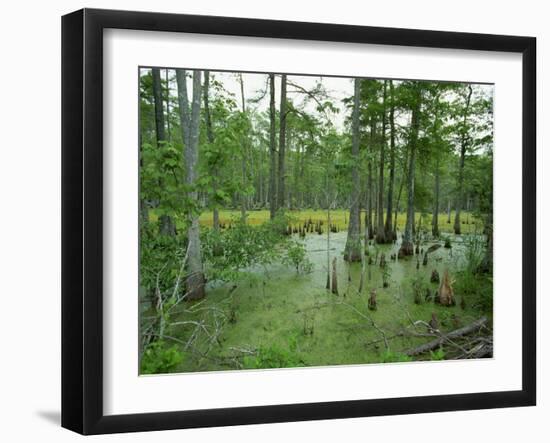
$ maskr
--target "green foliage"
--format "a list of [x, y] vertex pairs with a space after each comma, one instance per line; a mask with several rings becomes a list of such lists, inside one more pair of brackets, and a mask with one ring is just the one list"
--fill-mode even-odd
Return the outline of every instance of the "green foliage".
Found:
[[184, 354], [179, 350], [177, 345], [167, 346], [164, 341], [160, 340], [153, 342], [147, 346], [143, 352], [141, 359], [141, 374], [157, 374], [168, 373], [178, 365], [184, 358]]
[[217, 232], [213, 230], [208, 230], [203, 233], [203, 257], [208, 265], [207, 269], [209, 279], [234, 280], [243, 269], [256, 265], [267, 265], [280, 258], [284, 250], [284, 246], [288, 240], [282, 233], [288, 224], [288, 219], [283, 215], [278, 215], [275, 219], [259, 226], [253, 226], [238, 220], [234, 221], [231, 228]]
[[416, 272], [414, 276], [410, 280], [414, 297], [414, 304], [421, 304], [423, 301], [423, 295], [429, 286], [425, 276], [421, 272]]
[[464, 237], [465, 250], [464, 255], [464, 266], [462, 271], [456, 274], [455, 289], [455, 293], [460, 294], [462, 298], [471, 301], [486, 312], [491, 312], [493, 304], [492, 277], [489, 275], [479, 273], [478, 271], [484, 257], [485, 249], [485, 237], [478, 235], [470, 235]]
[[313, 269], [313, 265], [309, 259], [308, 259], [304, 243], [296, 241], [291, 241], [288, 245], [285, 253], [283, 256], [283, 263], [294, 267], [297, 274], [304, 273], [310, 273]]
[[[191, 351], [186, 355], [161, 341], [147, 345], [141, 363], [144, 374], [176, 370], [227, 369], [227, 349], [262, 342], [255, 356], [245, 357], [245, 367], [257, 368], [299, 366], [305, 364], [330, 364], [381, 361], [379, 347], [365, 348], [365, 343], [378, 339], [375, 331], [341, 317], [340, 310], [318, 305], [327, 295], [324, 290], [326, 271], [325, 237], [307, 234], [302, 242], [285, 233], [288, 226], [303, 226], [305, 219], [322, 220], [328, 230], [327, 208], [338, 233], [330, 238], [329, 257], [341, 257], [354, 187], [378, 186], [381, 148], [385, 146], [382, 195], [386, 210], [390, 171], [394, 174], [392, 202], [398, 231], [402, 235], [409, 189], [414, 189], [414, 211], [419, 242], [424, 241], [438, 194], [439, 211], [462, 196], [462, 233], [481, 232], [478, 220], [490, 227], [492, 210], [492, 86], [473, 85], [471, 105], [465, 106], [470, 87], [463, 83], [360, 79], [359, 131], [353, 134], [351, 119], [353, 104], [350, 79], [341, 79], [342, 89], [326, 90], [324, 80], [289, 75], [286, 121], [287, 152], [276, 151], [273, 175], [270, 140], [273, 127], [277, 146], [281, 117], [277, 109], [272, 120], [268, 110], [269, 92], [266, 74], [210, 73], [209, 90], [203, 89], [209, 103], [207, 112], [202, 98], [195, 184], [187, 185], [179, 98], [173, 69], [161, 69], [162, 109], [166, 141], [157, 142], [151, 68], [140, 70], [139, 100], [140, 198], [144, 216], [140, 222], [140, 299], [141, 330], [188, 341], [196, 323], [220, 335], [192, 341], [192, 345], [216, 358], [203, 358]], [[402, 309], [393, 299], [408, 305], [412, 319], [427, 319], [434, 309], [444, 330], [452, 326], [451, 311], [423, 303], [431, 270], [451, 268], [456, 298], [468, 301], [462, 314], [469, 318], [492, 309], [492, 282], [489, 275], [476, 273], [485, 248], [481, 237], [445, 237], [445, 244], [453, 252], [440, 250], [430, 255], [430, 266], [415, 270], [416, 258], [401, 260], [396, 265], [368, 266], [369, 283], [379, 285], [380, 306], [374, 315], [380, 327], [392, 332], [405, 322]], [[200, 215], [201, 233], [200, 257], [208, 282], [206, 299], [173, 307], [175, 282], [183, 294], [185, 283], [179, 279], [187, 243], [186, 232], [191, 216]], [[284, 168], [285, 204], [274, 220], [266, 221], [273, 185], [279, 191]], [[360, 264], [352, 263], [336, 270], [338, 280], [352, 288], [358, 283]], [[162, 235], [157, 221], [170, 216], [178, 235]], [[365, 248], [374, 256], [394, 253], [398, 245], [376, 245]], [[413, 145], [416, 153], [413, 188], [406, 182]], [[384, 362], [411, 361], [408, 356], [388, 351], [382, 356]], [[303, 348], [298, 353], [298, 335], [281, 344], [280, 337], [286, 330], [298, 331]], [[464, 181], [459, 190], [460, 147], [465, 147]], [[210, 229], [213, 209], [219, 210], [221, 229]], [[359, 156], [351, 156], [352, 139], [358, 135], [361, 147]], [[440, 213], [439, 231], [452, 232], [452, 226]], [[418, 336], [396, 346], [400, 350], [423, 340]], [[432, 359], [446, 358], [442, 349], [431, 354]], [[362, 298], [346, 292], [348, 302]], [[283, 212], [298, 214], [294, 222]], [[402, 300], [394, 281], [404, 289]], [[216, 315], [211, 326], [202, 321]], [[245, 82], [241, 98], [238, 81]], [[422, 216], [422, 227], [418, 230], [418, 214]], [[360, 184], [352, 179], [357, 170]], [[379, 195], [371, 195], [376, 206]], [[392, 287], [385, 288], [392, 277]]]
[[255, 356], [245, 356], [243, 360], [243, 366], [247, 369], [283, 368], [290, 367], [299, 367], [304, 365], [297, 352], [297, 337], [293, 335], [288, 340], [288, 349], [285, 349], [276, 345], [264, 346], [260, 346]]
[[157, 285], [162, 294], [173, 288], [180, 266], [184, 253], [183, 247], [184, 243], [184, 239], [180, 236], [160, 235], [155, 225], [151, 223], [142, 223], [140, 227], [140, 286], [148, 291], [152, 291]]
[[383, 287], [388, 287], [392, 272], [391, 267], [387, 262], [382, 268], [382, 275]]
[[480, 266], [484, 256], [485, 248], [485, 240], [482, 236], [478, 235], [468, 235], [464, 237], [464, 242], [466, 247], [465, 254], [466, 268], [466, 272], [473, 274], [476, 273]]
[[438, 361], [446, 359], [445, 358], [445, 353], [442, 347], [441, 347], [434, 351], [430, 351], [430, 359], [434, 361]]
[[402, 353], [394, 352], [388, 349], [387, 348], [381, 356], [383, 364], [384, 363], [406, 362], [410, 362], [414, 360], [413, 359], [407, 355]]
[[486, 274], [471, 273], [467, 271], [463, 271], [455, 274], [456, 281], [455, 279], [454, 289], [456, 294], [460, 294], [461, 297], [478, 308], [487, 313], [491, 313], [493, 306], [493, 291], [492, 278]]

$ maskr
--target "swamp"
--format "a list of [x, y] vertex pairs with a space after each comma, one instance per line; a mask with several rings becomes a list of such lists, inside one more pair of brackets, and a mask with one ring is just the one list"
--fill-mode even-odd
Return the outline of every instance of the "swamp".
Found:
[[492, 219], [493, 86], [481, 84], [153, 68], [140, 68], [140, 146], [140, 285], [139, 298], [140, 374], [151, 374], [490, 358], [493, 352]]

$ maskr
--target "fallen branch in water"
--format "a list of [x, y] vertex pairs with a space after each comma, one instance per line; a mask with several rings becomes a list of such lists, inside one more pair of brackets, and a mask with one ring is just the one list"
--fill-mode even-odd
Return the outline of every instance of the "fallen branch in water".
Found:
[[387, 350], [390, 349], [388, 340], [387, 335], [384, 330], [379, 327], [368, 313], [363, 313], [353, 306], [347, 303], [343, 302], [337, 302], [336, 305], [342, 305], [348, 307], [360, 316], [370, 322], [371, 326], [378, 331], [381, 336]]
[[446, 342], [452, 342], [452, 339], [458, 338], [478, 331], [486, 325], [487, 321], [487, 317], [484, 316], [468, 325], [450, 332], [446, 334], [442, 334], [437, 338], [425, 344], [419, 346], [410, 350], [406, 351], [406, 355], [411, 356], [416, 356], [435, 349], [437, 348]]

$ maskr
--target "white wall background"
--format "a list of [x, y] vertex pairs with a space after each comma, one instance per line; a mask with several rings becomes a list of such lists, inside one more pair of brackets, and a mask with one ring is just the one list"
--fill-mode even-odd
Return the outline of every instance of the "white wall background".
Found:
[[142, 0], [80, 1], [56, 0], [45, 2], [17, 0], [3, 3], [0, 45], [2, 60], [0, 72], [0, 334], [0, 440], [7, 442], [38, 441], [73, 442], [84, 438], [59, 427], [60, 403], [60, 15], [82, 7], [128, 9], [366, 25], [537, 36], [538, 40], [539, 259], [539, 328], [539, 372], [538, 407], [530, 408], [341, 420], [135, 434], [95, 437], [94, 441], [166, 442], [170, 441], [233, 442], [329, 441], [356, 440], [417, 442], [435, 439], [448, 443], [470, 441], [546, 441], [550, 433], [550, 385], [548, 381], [550, 325], [543, 320], [549, 304], [542, 295], [550, 289], [550, 284], [540, 277], [550, 265], [550, 259], [539, 253], [550, 245], [548, 230], [539, 229], [550, 221], [550, 199], [540, 197], [550, 194], [549, 180], [542, 177], [543, 168], [550, 173], [550, 155], [542, 156], [544, 123], [549, 121], [550, 94], [543, 86], [543, 77], [550, 75], [550, 31], [545, 2], [532, 0], [514, 1], [487, 1], [463, 0], [446, 3], [434, 0], [355, 1], [351, 0], [303, 2], [292, 0], [268, 2], [237, 0], [203, 0], [195, 2], [146, 1]]

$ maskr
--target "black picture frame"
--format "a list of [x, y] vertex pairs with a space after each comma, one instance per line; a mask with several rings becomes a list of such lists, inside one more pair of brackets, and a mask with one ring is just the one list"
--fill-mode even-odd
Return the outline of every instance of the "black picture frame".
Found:
[[[83, 9], [64, 16], [62, 20], [62, 426], [82, 434], [95, 434], [310, 420], [525, 406], [536, 405], [536, 82], [536, 38], [524, 37], [386, 28], [158, 13]], [[103, 30], [108, 28], [309, 40], [505, 52], [522, 54], [523, 77], [522, 118], [523, 197], [522, 268], [522, 390], [512, 391], [312, 403], [116, 415], [103, 415], [103, 344], [102, 340], [103, 310], [102, 290], [103, 242], [103, 147], [103, 111]]]

